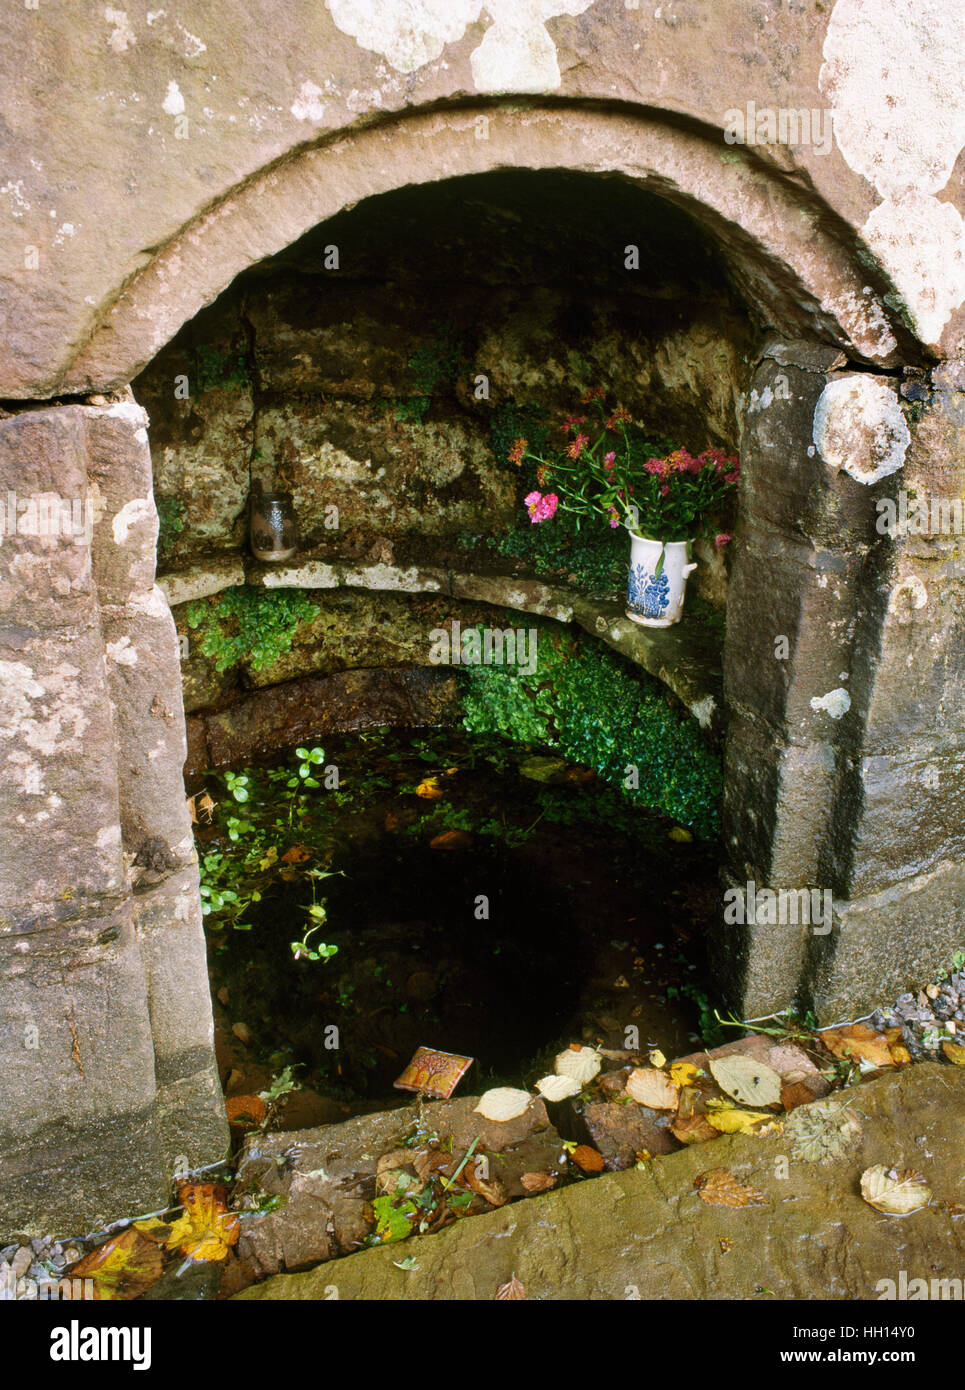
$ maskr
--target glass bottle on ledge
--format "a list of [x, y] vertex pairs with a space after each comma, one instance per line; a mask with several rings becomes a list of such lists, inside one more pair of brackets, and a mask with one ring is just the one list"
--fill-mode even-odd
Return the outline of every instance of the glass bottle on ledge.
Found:
[[277, 563], [291, 559], [298, 551], [297, 527], [292, 496], [290, 492], [265, 492], [260, 481], [256, 480], [252, 485], [250, 497], [250, 544], [255, 559], [267, 563]]

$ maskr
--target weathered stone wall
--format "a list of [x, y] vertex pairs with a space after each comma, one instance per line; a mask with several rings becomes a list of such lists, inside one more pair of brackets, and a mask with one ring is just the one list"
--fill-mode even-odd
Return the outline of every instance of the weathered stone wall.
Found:
[[[227, 1137], [214, 1061], [193, 841], [180, 778], [185, 749], [177, 646], [170, 611], [153, 583], [156, 528], [144, 412], [129, 397], [101, 407], [68, 406], [33, 410], [0, 421], [0, 482], [5, 498], [47, 498], [56, 510], [47, 534], [5, 534], [0, 548], [2, 804], [3, 855], [0, 864], [0, 965], [3, 999], [0, 1027], [0, 1195], [7, 1229], [48, 1229], [54, 1221], [87, 1228], [128, 1210], [148, 1209], [166, 1201], [172, 1167], [180, 1157], [191, 1166], [220, 1159]], [[74, 531], [60, 524], [65, 499]]]

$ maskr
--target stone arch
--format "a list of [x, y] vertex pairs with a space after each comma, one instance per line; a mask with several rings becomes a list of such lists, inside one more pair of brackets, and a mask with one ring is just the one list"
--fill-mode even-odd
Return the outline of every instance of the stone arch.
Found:
[[312, 227], [365, 198], [403, 186], [503, 168], [562, 169], [626, 178], [691, 213], [720, 243], [743, 294], [766, 323], [787, 339], [817, 338], [864, 362], [886, 367], [922, 357], [924, 350], [887, 305], [888, 281], [870, 253], [820, 199], [743, 147], [723, 145], [696, 127], [685, 128], [661, 115], [562, 103], [549, 106], [504, 103], [416, 113], [296, 149], [227, 192], [152, 254], [147, 264], [123, 285], [64, 375], [61, 388], [68, 393], [116, 388], [129, 382], [188, 319], [216, 297], [241, 271], [292, 244]]

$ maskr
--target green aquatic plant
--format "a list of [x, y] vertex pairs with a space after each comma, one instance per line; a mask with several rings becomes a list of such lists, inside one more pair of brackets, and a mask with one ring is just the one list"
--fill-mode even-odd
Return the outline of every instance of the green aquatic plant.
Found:
[[518, 667], [481, 665], [466, 669], [463, 724], [471, 733], [496, 733], [525, 746], [546, 745], [557, 748], [570, 760], [592, 767], [605, 782], [619, 789], [632, 804], [660, 811], [689, 827], [703, 840], [719, 835], [719, 798], [723, 783], [719, 756], [705, 743], [693, 718], [671, 707], [664, 688], [591, 639], [543, 626], [539, 630], [537, 668], [532, 676]]

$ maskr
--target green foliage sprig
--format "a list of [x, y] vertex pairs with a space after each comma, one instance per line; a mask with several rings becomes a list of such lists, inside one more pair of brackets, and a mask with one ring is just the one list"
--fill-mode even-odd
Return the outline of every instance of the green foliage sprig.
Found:
[[295, 632], [301, 622], [312, 620], [320, 610], [302, 591], [289, 589], [266, 590], [244, 586], [226, 589], [212, 599], [195, 600], [187, 605], [186, 618], [188, 626], [197, 632], [199, 650], [214, 661], [217, 671], [223, 672], [247, 660], [253, 669], [260, 670], [269, 667], [290, 649]]

